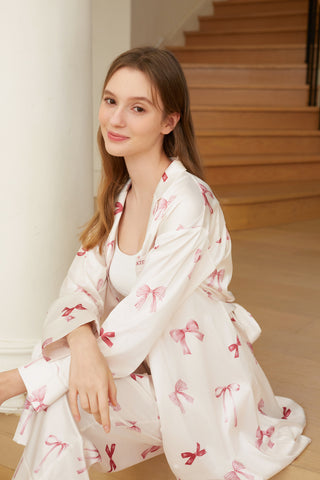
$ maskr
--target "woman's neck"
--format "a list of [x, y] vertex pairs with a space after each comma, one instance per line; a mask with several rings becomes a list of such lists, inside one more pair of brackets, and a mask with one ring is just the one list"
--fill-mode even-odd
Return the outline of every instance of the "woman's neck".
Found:
[[147, 160], [142, 158], [136, 159], [125, 160], [129, 175], [132, 181], [130, 195], [137, 202], [144, 202], [152, 197], [163, 173], [170, 164], [171, 162], [163, 151], [157, 158], [153, 157]]

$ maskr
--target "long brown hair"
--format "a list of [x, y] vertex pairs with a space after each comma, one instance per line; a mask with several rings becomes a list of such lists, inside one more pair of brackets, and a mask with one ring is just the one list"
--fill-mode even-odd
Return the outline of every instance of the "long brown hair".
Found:
[[[114, 73], [121, 68], [127, 67], [142, 71], [149, 79], [153, 88], [159, 94], [164, 108], [164, 116], [176, 112], [180, 114], [180, 119], [173, 131], [164, 136], [163, 147], [165, 154], [169, 157], [178, 157], [189, 172], [203, 179], [203, 173], [198, 152], [195, 143], [195, 138], [193, 124], [191, 116], [189, 94], [185, 77], [179, 63], [172, 53], [166, 50], [150, 47], [143, 47], [129, 50], [123, 53], [114, 60], [109, 69], [103, 85], [102, 96], [108, 82]], [[93, 217], [87, 224], [80, 237], [83, 248], [87, 250], [99, 245], [100, 253], [114, 222], [114, 207], [117, 196], [129, 177], [124, 158], [110, 155], [106, 150], [100, 126], [97, 139], [102, 161], [102, 174], [97, 196], [97, 210]]]

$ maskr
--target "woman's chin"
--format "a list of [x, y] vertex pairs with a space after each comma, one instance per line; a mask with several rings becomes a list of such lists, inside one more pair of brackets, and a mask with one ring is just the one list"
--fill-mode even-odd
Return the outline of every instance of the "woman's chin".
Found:
[[114, 145], [109, 143], [111, 142], [105, 142], [105, 148], [108, 154], [109, 154], [115, 157], [124, 157], [125, 155], [125, 149], [121, 148], [120, 145]]

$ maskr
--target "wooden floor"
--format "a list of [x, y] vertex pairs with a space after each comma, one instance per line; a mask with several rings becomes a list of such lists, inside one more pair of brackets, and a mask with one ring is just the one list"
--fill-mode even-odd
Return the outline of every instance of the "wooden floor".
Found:
[[[320, 332], [319, 304], [320, 298], [320, 220], [304, 222], [268, 228], [235, 232], [232, 235], [233, 245], [234, 277], [231, 288], [236, 297], [236, 301], [244, 306], [255, 316], [262, 328], [262, 335], [255, 345], [255, 354], [270, 380], [276, 394], [292, 397], [306, 409], [308, 425], [304, 433], [312, 438], [312, 443], [293, 464], [273, 478], [277, 480], [320, 480], [320, 350], [319, 346]], [[113, 479], [124, 480], [175, 480], [163, 456], [159, 456], [129, 469], [111, 475], [96, 473], [91, 474], [91, 480]], [[11, 438], [18, 417], [1, 415], [0, 420], [0, 480], [10, 480], [22, 449], [13, 443]]]

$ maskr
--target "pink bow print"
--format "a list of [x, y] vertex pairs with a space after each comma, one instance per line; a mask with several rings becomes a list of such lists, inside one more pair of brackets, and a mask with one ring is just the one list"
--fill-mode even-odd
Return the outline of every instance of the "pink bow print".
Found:
[[287, 419], [291, 413], [291, 409], [287, 408], [288, 407], [283, 407], [283, 416], [280, 418], [285, 419]]
[[79, 291], [83, 293], [88, 296], [88, 297], [92, 299], [92, 300], [95, 304], [96, 305], [98, 306], [98, 303], [96, 298], [84, 288], [82, 286], [78, 285], [77, 287], [77, 291]]
[[92, 449], [86, 448], [84, 448], [84, 452], [88, 453], [85, 456], [86, 459], [91, 460], [89, 459], [97, 460], [97, 462], [101, 462], [101, 456], [98, 449], [96, 448]]
[[151, 453], [152, 453], [160, 449], [160, 446], [153, 446], [145, 450], [141, 453], [142, 458], [145, 459], [148, 454]]
[[181, 457], [184, 458], [190, 457], [188, 459], [185, 463], [187, 465], [191, 465], [194, 461], [196, 457], [199, 457], [204, 455], [207, 453], [205, 449], [200, 450], [200, 445], [197, 441], [197, 448], [195, 453], [189, 452], [187, 452], [181, 453]]
[[239, 358], [239, 346], [241, 346], [241, 343], [238, 336], [237, 335], [237, 339], [236, 343], [232, 344], [228, 346], [229, 351], [231, 352], [235, 351], [234, 359], [235, 358]]
[[256, 439], [257, 437], [256, 443], [256, 447], [260, 449], [261, 445], [262, 445], [264, 436], [268, 437], [268, 442], [267, 444], [269, 448], [271, 448], [275, 445], [274, 444], [271, 440], [271, 436], [272, 436], [275, 430], [275, 429], [273, 426], [271, 427], [265, 431], [262, 431], [258, 426], [256, 433]]
[[221, 293], [222, 289], [221, 282], [222, 282], [224, 278], [225, 271], [224, 269], [220, 269], [220, 270], [215, 269], [208, 277], [209, 281], [208, 280], [207, 285], [212, 286], [215, 279], [217, 279], [218, 287], [218, 291], [220, 291]]
[[[96, 462], [100, 462], [102, 461], [101, 456], [97, 448], [93, 449], [84, 448], [84, 452], [87, 452], [87, 455], [85, 455], [85, 459], [88, 460], [96, 460]], [[87, 469], [86, 466], [84, 468], [77, 470], [78, 475], [79, 474], [83, 473], [88, 470]], [[78, 461], [83, 461], [85, 460], [80, 457], [77, 457]]]
[[200, 261], [201, 257], [202, 251], [201, 249], [197, 249], [194, 255], [194, 265], [191, 271], [188, 275], [189, 280], [190, 279], [193, 272], [197, 263]]
[[81, 304], [79, 304], [75, 306], [70, 308], [69, 307], [65, 307], [62, 311], [62, 315], [63, 317], [67, 317], [67, 321], [71, 320], [75, 317], [71, 316], [71, 314], [73, 311], [74, 310], [88, 310]]
[[82, 248], [77, 252], [77, 256], [84, 256], [87, 252], [88, 251]]
[[38, 358], [33, 360], [29, 363], [23, 366], [25, 367], [22, 368], [28, 368], [34, 364], [40, 361], [41, 359], [41, 357]]
[[122, 212], [123, 210], [123, 206], [120, 202], [116, 202], [115, 205], [114, 215], [115, 215]]
[[58, 456], [62, 453], [62, 451], [65, 449], [70, 445], [57, 439], [58, 438], [54, 435], [49, 435], [45, 443], [48, 446], [52, 446], [52, 447], [44, 457], [41, 461], [38, 468], [33, 472], [38, 473], [44, 462], [46, 460], [50, 453], [52, 453], [55, 449], [59, 449], [57, 457]]
[[126, 422], [132, 425], [130, 426], [129, 427], [126, 423], [122, 422], [116, 422], [115, 425], [118, 426], [124, 426], [130, 429], [131, 430], [135, 431], [139, 433], [141, 433], [141, 428], [136, 425], [137, 422], [135, 421], [128, 421]]
[[[249, 480], [254, 480], [255, 477], [252, 475], [243, 471], [246, 467], [242, 464], [236, 460], [232, 462], [233, 471], [230, 472], [225, 475], [224, 474], [224, 479], [227, 480], [240, 480], [244, 477], [245, 478]], [[239, 475], [242, 475], [243, 477], [239, 477]]]
[[131, 373], [130, 376], [132, 379], [137, 380], [137, 378], [144, 378], [144, 376], [139, 374]]
[[183, 405], [181, 401], [178, 396], [178, 395], [182, 395], [185, 399], [187, 401], [191, 403], [193, 403], [194, 399], [193, 397], [183, 392], [188, 389], [187, 385], [183, 380], [179, 379], [176, 383], [175, 386], [175, 390], [173, 393], [169, 394], [169, 398], [173, 401], [173, 403], [179, 407], [181, 411], [181, 413], [185, 413], [185, 410]]
[[[85, 466], [76, 470], [77, 474], [79, 474], [79, 475], [87, 471], [87, 467]], [[84, 459], [80, 457], [77, 457], [77, 460], [80, 462], [84, 462]]]
[[164, 198], [160, 198], [157, 202], [154, 208], [153, 213], [154, 219], [156, 220], [163, 217], [168, 207], [176, 197], [177, 196], [171, 196], [168, 200]]
[[227, 391], [229, 396], [229, 397], [233, 405], [234, 415], [234, 425], [236, 428], [237, 424], [237, 419], [236, 408], [233, 396], [233, 391], [236, 391], [235, 392], [240, 390], [240, 385], [238, 384], [230, 384], [227, 386], [221, 387], [217, 387], [215, 390], [216, 399], [222, 396], [223, 402], [223, 406], [225, 418], [225, 422], [229, 421], [226, 404], [226, 397]]
[[202, 340], [203, 342], [204, 334], [199, 331], [199, 327], [196, 321], [194, 320], [190, 320], [184, 329], [178, 329], [172, 330], [170, 331], [170, 335], [172, 338], [177, 344], [179, 341], [183, 348], [183, 354], [191, 354], [191, 352], [186, 342], [185, 335], [187, 333], [191, 333], [195, 335], [201, 342]]
[[104, 332], [104, 330], [101, 326], [100, 331], [100, 336], [103, 342], [107, 344], [110, 347], [114, 346], [109, 337], [113, 338], [114, 336], [115, 338], [115, 332]]
[[207, 194], [210, 198], [214, 198], [214, 197], [211, 191], [206, 188], [205, 186], [199, 183], [200, 189], [201, 189], [204, 200], [206, 207], [207, 205], [211, 214], [213, 213], [213, 209], [208, 200]]
[[143, 306], [149, 295], [153, 296], [152, 297], [152, 303], [150, 312], [156, 312], [157, 304], [157, 299], [162, 300], [163, 300], [166, 291], [166, 287], [162, 286], [158, 287], [153, 290], [147, 285], [146, 284], [138, 288], [137, 293], [136, 292], [137, 297], [142, 297], [135, 305], [135, 306], [138, 310]]
[[29, 410], [31, 407], [31, 411], [28, 414], [25, 420], [19, 433], [21, 435], [23, 435], [24, 432], [26, 427], [34, 412], [32, 405], [28, 398], [29, 397], [27, 397], [24, 404], [24, 408], [25, 410]]
[[[47, 387], [44, 385], [38, 389], [33, 391], [29, 396], [28, 398], [33, 407], [36, 412], [42, 411], [46, 411], [48, 407], [43, 401], [45, 397]], [[38, 403], [36, 407], [35, 404]]]
[[116, 470], [116, 465], [112, 458], [113, 455], [115, 450], [116, 444], [112, 444], [110, 450], [108, 445], [106, 445], [105, 450], [110, 460], [110, 470], [107, 472], [109, 473], [115, 470]]
[[113, 253], [115, 246], [115, 240], [111, 240], [113, 241], [107, 243], [106, 246], [106, 254], [110, 253], [109, 252], [109, 250], [111, 254]]

